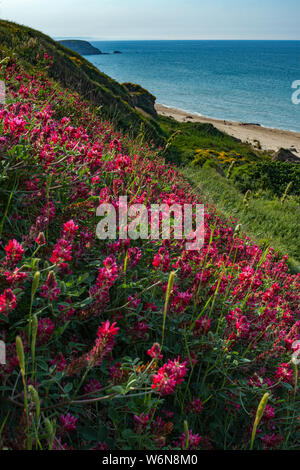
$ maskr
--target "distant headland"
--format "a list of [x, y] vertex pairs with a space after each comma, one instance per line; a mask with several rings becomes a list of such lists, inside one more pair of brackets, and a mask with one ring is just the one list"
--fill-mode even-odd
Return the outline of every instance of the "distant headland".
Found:
[[82, 55], [98, 55], [102, 54], [102, 52], [87, 41], [83, 40], [60, 40], [59, 43], [68, 48]]
[[[76, 40], [70, 39], [72, 40], [59, 40], [58, 42], [62, 45], [80, 54], [85, 56], [90, 55], [106, 55], [110, 53], [100, 51], [99, 49], [95, 47], [87, 41], [83, 40]], [[117, 54], [121, 54], [121, 52], [119, 51], [115, 51], [112, 53]]]

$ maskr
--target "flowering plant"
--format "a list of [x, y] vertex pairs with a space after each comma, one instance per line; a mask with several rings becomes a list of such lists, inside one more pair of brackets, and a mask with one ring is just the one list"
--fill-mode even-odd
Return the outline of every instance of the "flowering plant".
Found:
[[101, 200], [115, 204], [123, 193], [134, 203], [194, 204], [201, 201], [177, 169], [167, 164], [153, 146], [116, 132], [112, 123], [102, 119], [76, 94], [51, 81], [48, 76], [49, 56], [44, 55], [45, 67], [28, 72], [13, 58], [0, 64], [0, 77], [7, 85], [8, 104], [0, 109], [1, 186], [0, 251], [0, 339], [6, 344], [6, 364], [0, 366], [1, 387], [0, 446], [11, 449], [158, 449], [249, 448], [256, 410], [264, 394], [268, 392], [268, 402], [253, 435], [254, 448], [297, 448], [297, 417], [298, 369], [291, 359], [295, 342], [300, 338], [300, 276], [289, 274], [286, 255], [282, 258], [271, 248], [263, 249], [235, 229], [236, 222], [222, 218], [212, 206], [205, 206], [205, 245], [201, 251], [186, 251], [182, 240], [97, 240], [95, 210]]

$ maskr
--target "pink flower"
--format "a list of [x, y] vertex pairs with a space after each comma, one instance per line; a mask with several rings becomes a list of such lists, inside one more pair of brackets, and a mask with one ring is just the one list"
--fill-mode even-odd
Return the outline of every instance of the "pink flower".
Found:
[[170, 259], [168, 251], [163, 247], [161, 247], [158, 252], [154, 257], [152, 264], [155, 269], [162, 268], [160, 269], [164, 272], [166, 272], [169, 270], [170, 264]]
[[76, 418], [69, 413], [68, 412], [65, 416], [61, 414], [60, 417], [60, 422], [62, 429], [61, 431], [63, 435], [66, 432], [71, 432], [75, 430], [76, 428], [76, 423], [78, 419], [79, 418]]
[[177, 385], [182, 383], [187, 370], [186, 366], [186, 362], [180, 363], [178, 358], [173, 361], [170, 360], [159, 369], [156, 375], [154, 375], [153, 380], [152, 389], [155, 389], [158, 393], [162, 395], [166, 395], [174, 393], [175, 389]]
[[265, 409], [263, 417], [268, 420], [270, 420], [274, 418], [275, 416], [275, 408], [267, 404]]
[[194, 413], [199, 414], [203, 409], [202, 401], [199, 399], [195, 399], [194, 397], [193, 401], [190, 401], [187, 405], [187, 410], [191, 412], [196, 412]]
[[237, 335], [243, 338], [246, 337], [249, 331], [250, 327], [250, 322], [248, 321], [246, 316], [242, 316], [236, 321], [235, 326], [237, 331]]
[[99, 305], [101, 310], [105, 304], [109, 302], [109, 289], [114, 283], [118, 276], [118, 268], [116, 263], [114, 257], [110, 256], [103, 261], [104, 267], [99, 269], [98, 276], [96, 281], [96, 285], [90, 289], [90, 293], [91, 297], [95, 298], [95, 304], [99, 312]]
[[57, 354], [53, 360], [50, 360], [50, 364], [55, 366], [55, 369], [60, 372], [64, 370], [66, 368], [67, 364], [67, 362], [65, 358], [62, 354], [63, 353], [59, 353], [58, 356]]
[[119, 329], [118, 327], [115, 327], [116, 323], [110, 324], [109, 320], [102, 323], [98, 330], [95, 345], [91, 351], [86, 355], [86, 358], [89, 363], [91, 362], [95, 365], [100, 365], [103, 358], [107, 353], [111, 351], [114, 345], [114, 337], [117, 333]]
[[56, 264], [63, 264], [63, 263], [71, 260], [72, 258], [72, 246], [66, 240], [62, 239], [60, 239], [56, 245], [53, 251], [52, 255], [50, 259], [51, 263]]
[[97, 334], [98, 338], [102, 340], [105, 338], [112, 337], [118, 333], [119, 328], [114, 326], [117, 324], [115, 322], [110, 325], [110, 323], [108, 319], [106, 322], [102, 323], [102, 324], [99, 328]]
[[54, 218], [55, 214], [55, 207], [52, 201], [48, 201], [45, 205], [41, 212], [41, 216], [45, 217], [50, 221]]
[[39, 245], [41, 246], [46, 244], [46, 242], [44, 232], [40, 232], [38, 236], [36, 237], [35, 242]]
[[48, 343], [53, 333], [55, 326], [51, 320], [50, 318], [45, 318], [43, 319], [39, 319], [38, 323], [37, 338], [39, 345], [45, 344]]
[[189, 432], [188, 440], [186, 435], [184, 432], [180, 437], [178, 443], [176, 443], [177, 446], [184, 450], [196, 450], [199, 446], [199, 445], [202, 440], [202, 436], [198, 434], [193, 434], [191, 429]]
[[189, 304], [192, 297], [192, 294], [187, 291], [183, 292], [177, 292], [174, 296], [171, 302], [171, 310], [178, 314], [182, 313], [187, 307]]
[[134, 415], [134, 420], [137, 433], [138, 432], [144, 432], [150, 422], [150, 415], [148, 414], [142, 413], [139, 415]]
[[147, 349], [147, 354], [152, 358], [158, 360], [158, 359], [162, 359], [163, 355], [161, 353], [161, 349], [159, 344], [158, 343], [154, 343], [152, 347], [148, 350]]
[[11, 289], [5, 289], [3, 293], [3, 294], [0, 295], [0, 313], [6, 315], [6, 317], [8, 313], [16, 308], [16, 298], [14, 294]]
[[92, 448], [90, 450], [100, 451], [104, 451], [108, 450], [108, 447], [106, 443], [98, 442], [100, 443], [98, 443]]
[[111, 149], [114, 149], [118, 151], [121, 151], [122, 145], [121, 147], [121, 142], [115, 138], [116, 139], [113, 139], [110, 143], [110, 145], [109, 143]]
[[58, 283], [56, 282], [55, 275], [53, 271], [52, 271], [48, 274], [47, 279], [45, 284], [41, 286], [41, 296], [42, 296], [47, 299], [51, 302], [57, 299], [60, 293], [60, 289], [58, 287]]
[[8, 130], [8, 126], [11, 133], [15, 135], [17, 137], [21, 135], [24, 131], [26, 123], [26, 122], [22, 117], [16, 116], [9, 119], [4, 122], [4, 126], [5, 130]]
[[21, 244], [19, 243], [14, 239], [10, 240], [8, 244], [5, 248], [6, 253], [6, 257], [5, 260], [6, 264], [15, 266], [22, 258], [24, 253], [24, 250]]
[[275, 376], [277, 380], [280, 380], [286, 383], [291, 383], [293, 378], [293, 371], [291, 367], [290, 367], [288, 363], [281, 363], [276, 372]]
[[278, 448], [284, 439], [283, 436], [282, 436], [278, 434], [277, 435], [273, 433], [274, 434], [265, 434], [260, 438], [263, 443], [263, 448], [266, 449], [274, 449]]
[[69, 242], [73, 240], [79, 227], [75, 224], [73, 220], [69, 220], [71, 221], [66, 222], [63, 227], [63, 233], [62, 237]]
[[86, 394], [90, 394], [97, 391], [101, 389], [102, 387], [101, 383], [97, 380], [95, 379], [91, 379], [84, 387], [84, 393]]
[[129, 304], [129, 308], [133, 308], [136, 309], [141, 302], [141, 299], [135, 296], [129, 296], [127, 300], [127, 301]]
[[6, 271], [4, 273], [5, 278], [7, 282], [14, 285], [26, 279], [27, 275], [28, 277], [27, 273], [19, 271], [17, 268], [12, 272]]
[[206, 317], [203, 317], [198, 320], [195, 321], [195, 325], [193, 331], [193, 332], [196, 336], [200, 336], [207, 333], [210, 329], [211, 323], [211, 319], [210, 319]]

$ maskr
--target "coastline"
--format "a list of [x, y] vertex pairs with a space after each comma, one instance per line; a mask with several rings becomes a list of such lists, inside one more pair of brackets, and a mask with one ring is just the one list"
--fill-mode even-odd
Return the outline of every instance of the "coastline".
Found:
[[300, 133], [291, 131], [264, 127], [256, 124], [223, 120], [212, 118], [192, 113], [165, 105], [158, 103], [155, 106], [157, 113], [163, 116], [171, 117], [180, 122], [191, 122], [210, 123], [220, 130], [234, 137], [239, 139], [243, 142], [249, 142], [257, 151], [259, 142], [262, 150], [278, 151], [281, 148], [290, 149], [294, 154], [300, 158]]

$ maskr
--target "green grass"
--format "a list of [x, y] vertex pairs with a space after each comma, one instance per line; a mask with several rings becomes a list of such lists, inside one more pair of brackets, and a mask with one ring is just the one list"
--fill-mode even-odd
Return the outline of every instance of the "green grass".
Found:
[[237, 223], [242, 223], [242, 230], [251, 238], [257, 242], [270, 245], [282, 254], [289, 254], [291, 271], [300, 272], [300, 217], [299, 204], [292, 198], [288, 198], [282, 205], [278, 199], [269, 200], [255, 199], [250, 197], [249, 205], [246, 211], [244, 209], [244, 194], [240, 193], [227, 179], [221, 176], [214, 170], [201, 168], [196, 170], [192, 167], [187, 166], [181, 170], [183, 174], [193, 185], [201, 195], [204, 202], [214, 204], [222, 215], [229, 217], [231, 216], [237, 219]]
[[243, 155], [253, 161], [257, 161], [261, 158], [255, 153], [250, 145], [243, 143], [231, 136], [220, 131], [209, 123], [197, 123], [190, 122], [184, 123], [180, 123], [171, 118], [159, 116], [159, 123], [164, 134], [167, 139], [176, 132], [181, 132], [176, 137], [168, 149], [166, 159], [179, 165], [185, 165], [193, 160], [197, 149], [208, 148], [220, 151], [234, 151]]

